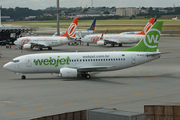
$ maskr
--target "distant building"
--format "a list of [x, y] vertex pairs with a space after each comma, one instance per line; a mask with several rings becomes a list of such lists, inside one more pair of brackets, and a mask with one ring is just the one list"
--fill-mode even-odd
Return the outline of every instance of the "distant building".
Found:
[[130, 16], [134, 15], [135, 16], [139, 13], [139, 9], [134, 7], [128, 7], [126, 8], [117, 8], [116, 11], [116, 15], [125, 16]]

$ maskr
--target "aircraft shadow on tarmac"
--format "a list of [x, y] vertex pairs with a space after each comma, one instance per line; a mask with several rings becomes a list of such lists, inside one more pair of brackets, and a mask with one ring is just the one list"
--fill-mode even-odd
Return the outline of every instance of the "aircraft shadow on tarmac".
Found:
[[[113, 76], [115, 77], [107, 76], [99, 76], [95, 77], [97, 76], [92, 76], [92, 78], [90, 79], [86, 79], [82, 77], [72, 78], [62, 78], [58, 76], [54, 77], [42, 78], [26, 78], [28, 79], [22, 81], [26, 81], [26, 80], [30, 81], [28, 80], [37, 81], [35, 80], [40, 81], [48, 81], [50, 82], [52, 80], [57, 80], [65, 82], [78, 81], [85, 81], [98, 83], [102, 83], [123, 85], [128, 85], [128, 83], [122, 82], [122, 79], [127, 79], [126, 81], [130, 80], [129, 79], [133, 80], [131, 79], [136, 79], [144, 81], [144, 80], [149, 81], [156, 81], [161, 80], [162, 82], [163, 78], [173, 79], [171, 78], [177, 78], [178, 80], [178, 77], [176, 77], [171, 74], [161, 74], [163, 75], [158, 75], [154, 76], [156, 75], [150, 76], [152, 75], [146, 76], [148, 75], [138, 76], [139, 75], [135, 76]], [[23, 80], [21, 79], [12, 79], [15, 80]]]

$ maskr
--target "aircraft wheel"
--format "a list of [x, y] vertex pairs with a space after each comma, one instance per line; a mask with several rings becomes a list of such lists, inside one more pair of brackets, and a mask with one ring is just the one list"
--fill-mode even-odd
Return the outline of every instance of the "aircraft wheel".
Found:
[[87, 43], [87, 46], [89, 46], [89, 43]]
[[85, 77], [85, 74], [81, 74], [82, 77]]
[[92, 77], [88, 74], [86, 74], [85, 77], [86, 79], [90, 79]]
[[52, 47], [48, 47], [48, 50], [52, 50]]
[[22, 74], [21, 79], [26, 79], [26, 77], [27, 76], [23, 75]]
[[122, 44], [120, 42], [119, 47], [122, 47]]
[[111, 44], [112, 47], [114, 47], [114, 44]]
[[39, 48], [39, 50], [42, 50], [42, 48]]

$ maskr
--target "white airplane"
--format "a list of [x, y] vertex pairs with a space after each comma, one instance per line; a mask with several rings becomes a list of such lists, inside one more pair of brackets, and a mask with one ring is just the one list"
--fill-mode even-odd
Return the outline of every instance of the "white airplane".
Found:
[[103, 42], [102, 40], [100, 41], [101, 34], [86, 35], [85, 37], [81, 39], [81, 41], [87, 43], [87, 47], [89, 44], [90, 43], [97, 42], [97, 45], [103, 46], [101, 45], [111, 44], [113, 46], [117, 44], [120, 46], [122, 46], [122, 44], [128, 44], [137, 43], [143, 38], [145, 34], [155, 22], [156, 20], [155, 18], [151, 18], [150, 21], [149, 21], [141, 32], [136, 32], [134, 33], [130, 32], [126, 32], [119, 34], [104, 34], [104, 38]]
[[[93, 34], [95, 31], [96, 22], [96, 18], [94, 18], [94, 19], [89, 29], [88, 29], [84, 31], [76, 31], [76, 37], [79, 38], [84, 37], [86, 35]], [[60, 35], [66, 33], [64, 32], [60, 32]], [[56, 33], [52, 36], [57, 36], [57, 31]], [[81, 33], [81, 37], [80, 35]]]
[[177, 16], [174, 18], [171, 19], [173, 20], [179, 20]]
[[68, 43], [73, 42], [76, 40], [75, 35], [76, 35], [75, 30], [76, 32], [78, 22], [78, 18], [76, 17], [71, 24], [67, 30], [66, 33], [63, 34], [59, 36], [55, 37], [50, 36], [48, 37], [36, 37], [38, 36], [32, 37], [22, 37], [17, 39], [14, 43], [15, 45], [20, 46], [22, 47], [20, 48], [29, 49], [33, 49], [34, 47], [40, 49], [38, 50], [42, 50], [42, 48], [48, 48], [48, 50], [52, 50], [53, 45], [54, 46], [58, 46], [63, 45]]
[[87, 72], [92, 72], [109, 71], [123, 69], [135, 66], [152, 61], [153, 60], [160, 58], [161, 54], [158, 49], [158, 45], [163, 22], [161, 22], [157, 21], [151, 28], [141, 41], [135, 46], [121, 51], [113, 52], [86, 52], [64, 53], [55, 53], [33, 54], [29, 54], [14, 58], [11, 62], [6, 63], [3, 67], [4, 68], [13, 72], [21, 76], [22, 79], [26, 79], [26, 78], [25, 74], [40, 73], [56, 73], [60, 75], [62, 77], [76, 77], [79, 75], [83, 76], [88, 79], [92, 76]]

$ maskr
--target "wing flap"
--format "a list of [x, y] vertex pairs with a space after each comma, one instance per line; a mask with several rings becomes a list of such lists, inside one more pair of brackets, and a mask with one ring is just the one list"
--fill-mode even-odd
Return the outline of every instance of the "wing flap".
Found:
[[100, 69], [106, 69], [114, 67], [117, 67], [115, 66], [90, 66], [86, 67], [81, 67], [75, 68], [79, 71], [92, 71]]
[[105, 39], [103, 40], [107, 43], [121, 43], [121, 42], [114, 39]]

